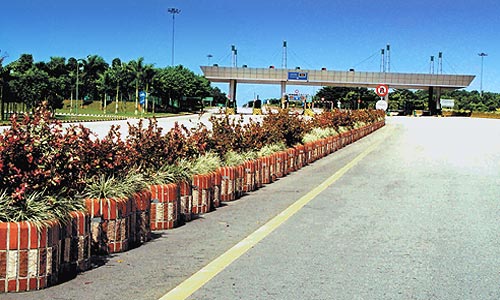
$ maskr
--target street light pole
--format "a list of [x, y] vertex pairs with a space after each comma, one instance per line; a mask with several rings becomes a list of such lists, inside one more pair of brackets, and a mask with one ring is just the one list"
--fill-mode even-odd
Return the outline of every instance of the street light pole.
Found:
[[76, 81], [76, 97], [75, 102], [76, 104], [75, 109], [75, 113], [78, 114], [78, 107], [79, 89], [79, 60], [77, 60]]
[[176, 14], [180, 14], [181, 10], [176, 8], [169, 8], [168, 11], [168, 13], [172, 14], [173, 21], [172, 26], [172, 53], [171, 66], [175, 65], [174, 64], [174, 52], [175, 46], [174, 48], [175, 38], [175, 16]]
[[483, 93], [483, 73], [484, 57], [489, 55], [481, 51], [481, 53], [477, 54], [481, 57], [481, 70], [480, 87], [480, 95], [482, 99]]

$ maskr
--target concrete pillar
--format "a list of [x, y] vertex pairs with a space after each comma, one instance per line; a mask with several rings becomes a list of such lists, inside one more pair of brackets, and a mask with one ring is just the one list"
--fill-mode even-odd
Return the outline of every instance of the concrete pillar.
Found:
[[441, 94], [442, 89], [439, 87], [437, 88], [436, 89], [436, 114], [442, 115], [441, 114], [442, 110], [440, 102]]
[[281, 107], [284, 108], [285, 108], [285, 103], [286, 87], [286, 82], [284, 81], [282, 81], [280, 85], [281, 85], [281, 105], [282, 103]]
[[234, 103], [236, 107], [236, 92], [237, 84], [236, 80], [232, 79], [229, 83], [229, 93], [230, 101], [234, 102]]
[[430, 115], [434, 115], [436, 110], [436, 106], [433, 98], [434, 94], [434, 89], [433, 87], [429, 87], [428, 105], [429, 111], [430, 111]]

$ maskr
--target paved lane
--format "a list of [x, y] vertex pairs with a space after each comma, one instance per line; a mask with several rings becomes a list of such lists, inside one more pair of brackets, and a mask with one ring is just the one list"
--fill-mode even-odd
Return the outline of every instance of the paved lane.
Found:
[[392, 127], [391, 136], [377, 149], [270, 235], [189, 298], [196, 299], [500, 299], [500, 204], [500, 122], [491, 120], [428, 118], [391, 119], [386, 129], [376, 134], [379, 139]]

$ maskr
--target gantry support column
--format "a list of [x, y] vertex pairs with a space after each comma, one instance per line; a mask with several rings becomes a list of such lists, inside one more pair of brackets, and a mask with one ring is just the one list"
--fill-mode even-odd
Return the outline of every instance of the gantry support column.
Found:
[[236, 105], [236, 97], [237, 81], [233, 79], [229, 81], [229, 99], [230, 103], [234, 103], [234, 105], [227, 105], [230, 107], [235, 107]]
[[286, 91], [286, 81], [282, 81], [280, 85], [281, 85], [281, 107], [284, 108], [286, 107], [285, 99]]
[[430, 113], [431, 116], [435, 114], [436, 109], [436, 105], [433, 98], [434, 94], [434, 89], [433, 87], [429, 87], [428, 104], [428, 106]]
[[436, 114], [440, 115], [442, 114], [442, 110], [440, 102], [441, 96], [441, 87], [437, 87], [436, 90]]

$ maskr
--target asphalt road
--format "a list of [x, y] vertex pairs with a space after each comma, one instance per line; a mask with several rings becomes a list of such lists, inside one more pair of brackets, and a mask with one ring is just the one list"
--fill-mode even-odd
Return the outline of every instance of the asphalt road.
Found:
[[[157, 299], [254, 231], [345, 166], [351, 166], [345, 174], [315, 197], [294, 215], [193, 294], [187, 299], [496, 299], [500, 299], [500, 208], [498, 197], [500, 190], [500, 122], [496, 120], [457, 118], [390, 118], [386, 127], [363, 139], [280, 180], [177, 229], [158, 233], [153, 241], [133, 250], [110, 257], [104, 265], [81, 274], [71, 281], [40, 291], [16, 294], [0, 294], [0, 299]], [[354, 165], [351, 161], [371, 147], [372, 151]]]

